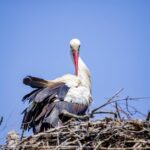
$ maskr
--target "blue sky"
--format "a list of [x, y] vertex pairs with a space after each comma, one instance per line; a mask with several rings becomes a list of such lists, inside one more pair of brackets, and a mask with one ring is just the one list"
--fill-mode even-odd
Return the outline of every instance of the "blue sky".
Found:
[[[103, 103], [108, 97], [112, 96], [115, 92], [121, 88], [125, 88], [122, 97], [129, 95], [131, 97], [146, 97], [150, 96], [150, 8], [150, 0], [93, 0], [62, 0], [46, 0], [44, 1], [40, 0], [22, 1], [16, 0], [12, 1], [8, 0], [7, 1], [1, 0], [0, 3], [0, 65], [1, 73], [0, 84], [0, 115], [4, 116], [4, 120], [3, 124], [0, 128], [0, 143], [4, 142], [7, 132], [13, 130], [20, 132], [20, 126], [22, 118], [20, 114], [26, 105], [21, 102], [22, 97], [32, 89], [22, 84], [22, 79], [27, 75], [31, 75], [47, 79], [53, 79], [58, 77], [67, 73], [74, 73], [74, 70], [70, 56], [69, 41], [73, 38], [79, 38], [81, 41], [81, 56], [89, 67], [92, 75], [93, 93], [94, 102], [92, 107], [95, 107]], [[149, 99], [131, 103], [144, 113], [147, 113], [150, 107], [150, 99]]]

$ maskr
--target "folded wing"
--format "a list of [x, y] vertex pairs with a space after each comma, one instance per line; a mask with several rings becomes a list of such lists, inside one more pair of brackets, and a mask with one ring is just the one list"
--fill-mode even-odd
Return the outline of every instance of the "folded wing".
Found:
[[[86, 106], [82, 104], [72, 103], [64, 101], [65, 98], [68, 92], [72, 87], [68, 86], [66, 80], [67, 82], [67, 76], [65, 79], [63, 76], [62, 81], [59, 77], [59, 80], [51, 81], [46, 80], [35, 77], [29, 76], [25, 78], [24, 77], [23, 83], [36, 89], [31, 92], [23, 97], [22, 101], [29, 101], [29, 106], [21, 113], [25, 115], [24, 116], [21, 128], [25, 130], [30, 129], [32, 128], [34, 133], [37, 133], [47, 129], [48, 128], [57, 126], [63, 122], [68, 120], [70, 118], [65, 118], [61, 116], [62, 112], [64, 109], [70, 112], [71, 113], [78, 114], [82, 114], [86, 112], [87, 106]], [[69, 78], [69, 85], [71, 85], [70, 83], [72, 82], [72, 86], [77, 86], [77, 84], [73, 82], [78, 82], [74, 80], [70, 80], [71, 78], [70, 76]]]

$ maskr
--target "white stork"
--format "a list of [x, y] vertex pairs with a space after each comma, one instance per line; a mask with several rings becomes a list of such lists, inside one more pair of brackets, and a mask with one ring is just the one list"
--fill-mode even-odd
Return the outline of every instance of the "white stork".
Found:
[[36, 89], [31, 92], [23, 97], [23, 101], [28, 100], [29, 102], [29, 106], [22, 112], [24, 115], [21, 127], [24, 130], [28, 130], [32, 128], [34, 133], [42, 132], [43, 131], [48, 129], [52, 127], [56, 127], [60, 125], [64, 122], [69, 120], [70, 118], [66, 117], [62, 115], [62, 111], [65, 110], [69, 112], [77, 115], [81, 115], [85, 114], [89, 106], [92, 101], [91, 88], [91, 83], [90, 74], [89, 70], [79, 55], [80, 49], [80, 41], [77, 39], [72, 39], [70, 42], [71, 51], [74, 61], [76, 75], [74, 75], [68, 74], [53, 80], [45, 80], [40, 78], [29, 76], [25, 78], [24, 77], [23, 83], [32, 87]]

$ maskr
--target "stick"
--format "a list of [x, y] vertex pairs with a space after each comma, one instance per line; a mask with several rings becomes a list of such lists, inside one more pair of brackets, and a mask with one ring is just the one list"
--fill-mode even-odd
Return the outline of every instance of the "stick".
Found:
[[1, 115], [0, 121], [0, 125], [1, 125], [3, 121], [3, 117]]
[[119, 103], [115, 102], [116, 111], [117, 115], [118, 116], [120, 121], [121, 121], [121, 116], [118, 108], [118, 104]]
[[62, 113], [65, 117], [66, 116], [77, 119], [84, 120], [89, 120], [90, 116], [88, 115], [83, 115], [81, 116], [74, 114], [67, 112], [69, 111], [63, 110]]
[[106, 103], [105, 103], [99, 107], [95, 109], [92, 110], [92, 114], [93, 113], [102, 108], [103, 107], [104, 107], [109, 104], [110, 104], [113, 99], [117, 96], [119, 95], [117, 94], [120, 94], [124, 89], [123, 88], [121, 89], [110, 98], [108, 99]]

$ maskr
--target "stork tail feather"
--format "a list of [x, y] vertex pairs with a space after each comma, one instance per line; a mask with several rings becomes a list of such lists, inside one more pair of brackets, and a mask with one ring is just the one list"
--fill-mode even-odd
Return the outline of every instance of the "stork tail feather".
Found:
[[33, 88], [43, 88], [48, 86], [48, 81], [41, 78], [34, 77], [30, 76], [28, 76], [24, 78], [23, 81], [24, 84], [27, 85], [31, 86]]

